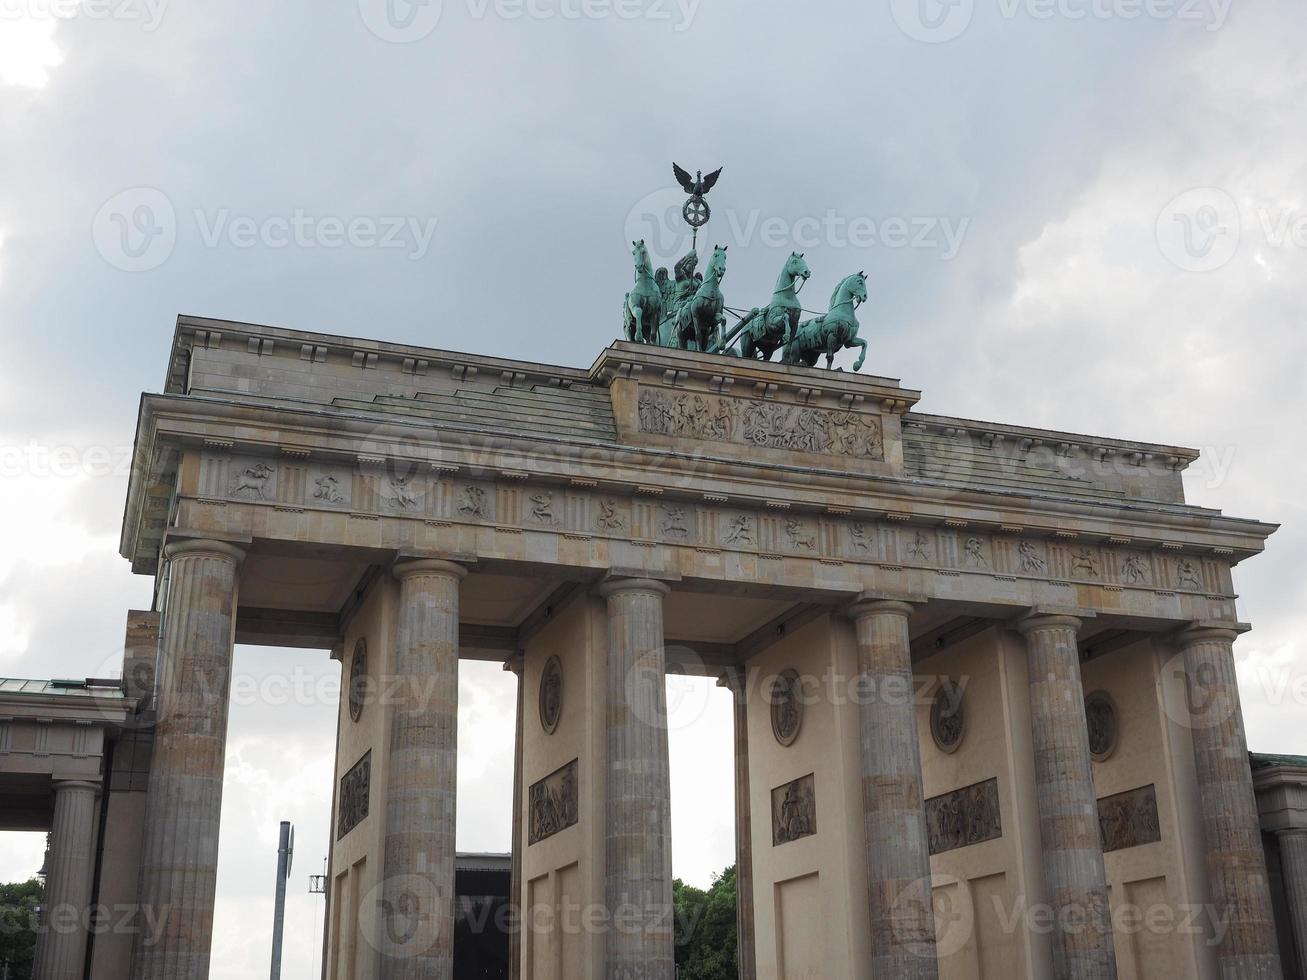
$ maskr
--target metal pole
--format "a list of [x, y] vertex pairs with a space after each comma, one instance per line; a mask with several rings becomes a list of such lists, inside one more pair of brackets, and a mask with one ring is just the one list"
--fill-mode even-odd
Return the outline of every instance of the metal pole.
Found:
[[273, 927], [270, 980], [280, 980], [282, 953], [286, 890], [286, 881], [289, 876], [293, 844], [293, 830], [290, 821], [281, 821], [280, 828]]

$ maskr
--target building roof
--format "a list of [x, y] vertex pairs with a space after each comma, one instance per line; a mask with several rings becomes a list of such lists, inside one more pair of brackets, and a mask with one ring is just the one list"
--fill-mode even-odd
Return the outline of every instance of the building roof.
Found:
[[11, 695], [65, 697], [91, 697], [103, 699], [127, 699], [120, 680], [87, 678], [83, 679], [62, 679], [40, 680], [34, 679], [0, 678], [0, 695]]
[[1276, 754], [1250, 753], [1250, 759], [1251, 767], [1254, 771], [1277, 767], [1284, 767], [1307, 768], [1307, 756]]

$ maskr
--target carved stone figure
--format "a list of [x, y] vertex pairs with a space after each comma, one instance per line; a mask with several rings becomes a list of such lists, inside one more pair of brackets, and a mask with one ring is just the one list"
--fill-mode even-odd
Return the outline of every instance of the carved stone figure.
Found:
[[546, 663], [541, 675], [538, 698], [539, 706], [540, 723], [545, 732], [552, 735], [556, 730], [561, 717], [562, 697], [562, 669], [560, 659], [556, 656], [551, 656]]
[[786, 520], [786, 534], [792, 547], [803, 550], [815, 550], [816, 544], [815, 536], [807, 532], [802, 521], [796, 519]]
[[727, 527], [725, 539], [726, 544], [754, 545], [752, 519], [747, 515], [741, 514], [732, 518]]
[[389, 493], [389, 498], [398, 508], [407, 509], [418, 504], [418, 499], [410, 488], [411, 477], [405, 476], [392, 475], [388, 477]]
[[1085, 707], [1089, 747], [1092, 758], [1099, 763], [1109, 758], [1116, 749], [1119, 731], [1118, 715], [1115, 703], [1105, 691], [1095, 691], [1085, 697]]
[[598, 500], [599, 514], [596, 521], [600, 527], [609, 530], [620, 530], [624, 525], [623, 519], [617, 511], [617, 502], [611, 498]]
[[1072, 566], [1074, 572], [1082, 572], [1092, 577], [1097, 577], [1099, 573], [1098, 559], [1091, 548], [1082, 547], [1073, 555]]
[[339, 795], [336, 840], [341, 840], [368, 816], [369, 809], [370, 787], [370, 749], [353, 767], [341, 777]]
[[773, 733], [778, 743], [787, 748], [796, 741], [802, 727], [803, 711], [801, 681], [798, 672], [792, 669], [786, 669], [779, 674], [772, 685], [770, 702]]
[[997, 779], [994, 778], [926, 800], [926, 810], [930, 852], [932, 855], [1002, 837], [1002, 828]]
[[1179, 588], [1190, 588], [1201, 591], [1205, 588], [1197, 565], [1191, 560], [1186, 558], [1180, 560], [1177, 567], [1177, 580]]
[[1100, 833], [1105, 851], [1114, 851], [1161, 841], [1160, 819], [1157, 806], [1155, 786], [1150, 785], [1101, 799], [1098, 804]]
[[855, 548], [864, 551], [871, 551], [871, 543], [864, 525], [860, 523], [854, 522], [849, 525], [849, 530], [852, 543]]
[[785, 347], [782, 363], [814, 366], [821, 355], [825, 355], [827, 369], [832, 367], [835, 353], [847, 348], [859, 347], [860, 353], [853, 367], [854, 371], [861, 370], [867, 354], [867, 342], [857, 336], [859, 325], [855, 310], [868, 299], [866, 273], [860, 272], [845, 279], [837, 287], [832, 298], [830, 312], [820, 317], [800, 324], [793, 338]]
[[1044, 571], [1046, 567], [1046, 561], [1038, 552], [1034, 545], [1027, 541], [1023, 540], [1018, 543], [1018, 550], [1022, 571], [1026, 573], [1036, 573]]
[[910, 556], [922, 560], [929, 560], [931, 556], [928, 539], [922, 532], [918, 531], [915, 535], [913, 542], [909, 545], [908, 552]]
[[274, 471], [273, 468], [263, 463], [255, 463], [245, 469], [235, 478], [231, 492], [231, 496], [244, 496], [254, 499], [262, 500], [267, 499], [267, 485]]
[[945, 753], [953, 753], [960, 747], [965, 731], [965, 714], [962, 687], [945, 678], [941, 683], [932, 702], [930, 714], [930, 726], [933, 739], [938, 748]]
[[542, 491], [530, 496], [532, 518], [541, 523], [551, 525], [557, 522], [552, 510], [553, 493], [549, 491]]
[[315, 488], [313, 494], [314, 499], [330, 503], [339, 503], [343, 500], [338, 480], [334, 475], [326, 474], [315, 479]]
[[810, 774], [772, 790], [773, 847], [814, 835], [817, 831], [815, 789], [815, 774]]
[[964, 544], [964, 553], [967, 564], [971, 567], [978, 568], [986, 568], [990, 566], [984, 551], [984, 543], [980, 538], [969, 537]]
[[348, 707], [350, 716], [353, 722], [359, 721], [368, 698], [369, 680], [367, 660], [367, 647], [365, 639], [361, 638], [356, 643], [350, 667], [348, 694]]
[[533, 845], [577, 823], [579, 818], [577, 771], [578, 760], [574, 760], [532, 785], [529, 792], [528, 844]]
[[485, 489], [475, 486], [468, 486], [463, 488], [461, 501], [459, 505], [459, 512], [475, 518], [481, 518], [485, 516]]
[[689, 530], [686, 520], [685, 508], [678, 506], [664, 506], [663, 511], [663, 517], [662, 534], [683, 539], [689, 536]]
[[1128, 583], [1137, 584], [1146, 580], [1148, 576], [1148, 570], [1144, 559], [1141, 555], [1133, 554], [1127, 557], [1122, 566], [1122, 575]]

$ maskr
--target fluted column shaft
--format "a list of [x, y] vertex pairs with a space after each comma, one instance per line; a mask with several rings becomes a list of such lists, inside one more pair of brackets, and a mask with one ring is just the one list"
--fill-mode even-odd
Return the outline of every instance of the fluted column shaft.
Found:
[[36, 980], [81, 980], [84, 971], [94, 864], [95, 801], [99, 786], [96, 782], [57, 779], [54, 784], [55, 799], [50, 858], [47, 872], [43, 905], [44, 930], [38, 939], [41, 949], [37, 959]]
[[672, 915], [669, 758], [666, 710], [663, 599], [669, 590], [660, 581], [631, 579], [606, 583], [601, 589], [609, 607], [606, 726], [607, 756], [606, 785], [606, 901], [611, 918], [608, 931], [605, 980], [672, 980], [674, 973], [674, 937]]
[[938, 976], [932, 897], [930, 859], [917, 728], [908, 622], [913, 607], [904, 602], [863, 600], [850, 609], [857, 636], [860, 701], [861, 766], [871, 937], [872, 973], [887, 980], [935, 980]]
[[245, 553], [231, 545], [217, 541], [181, 540], [168, 545], [169, 579], [156, 683], [158, 711], [143, 833], [140, 888], [142, 911], [138, 925], [133, 974], [136, 980], [204, 980], [209, 976], [224, 765], [237, 597], [237, 569]]
[[736, 853], [737, 923], [737, 980], [756, 980], [755, 916], [752, 866], [753, 858], [750, 798], [747, 675], [746, 668], [731, 668], [718, 683], [729, 689], [733, 696]]
[[509, 980], [521, 980], [521, 931], [525, 923], [525, 916], [521, 913], [522, 897], [522, 875], [523, 853], [522, 845], [523, 811], [522, 779], [525, 695], [522, 656], [517, 656], [506, 663], [505, 668], [516, 676], [517, 686], [512, 803], [513, 808], [510, 885], [510, 904], [514, 910], [509, 934]]
[[1077, 642], [1080, 620], [1068, 615], [1033, 615], [1017, 624], [1027, 641], [1030, 706], [1035, 776], [1045, 885], [1056, 923], [1053, 933], [1054, 976], [1060, 980], [1114, 980], [1117, 976], [1096, 795], [1093, 782]]
[[1251, 773], [1233, 653], [1236, 631], [1225, 629], [1193, 629], [1179, 636], [1184, 658], [1191, 732], [1208, 873], [1209, 896], [1216, 917], [1229, 917], [1228, 928], [1217, 939], [1216, 954], [1223, 980], [1279, 980], [1282, 976], [1261, 833]]
[[1299, 963], [1307, 967], [1307, 828], [1279, 832], [1279, 839], [1282, 873], [1295, 945]]
[[437, 559], [401, 562], [394, 569], [400, 588], [394, 671], [386, 687], [391, 696], [386, 791], [383, 878], [378, 916], [383, 980], [451, 980], [453, 974], [458, 668], [459, 584], [468, 572], [461, 566]]

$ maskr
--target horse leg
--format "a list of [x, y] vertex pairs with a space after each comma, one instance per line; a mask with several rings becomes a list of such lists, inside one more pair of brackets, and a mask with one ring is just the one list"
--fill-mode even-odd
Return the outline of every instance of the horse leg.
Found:
[[866, 340], [859, 338], [855, 338], [853, 342], [859, 346], [861, 350], [858, 358], [853, 367], [855, 372], [861, 369], [865, 361], [868, 350], [868, 344]]

